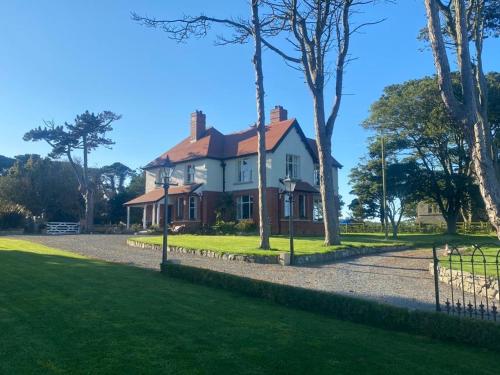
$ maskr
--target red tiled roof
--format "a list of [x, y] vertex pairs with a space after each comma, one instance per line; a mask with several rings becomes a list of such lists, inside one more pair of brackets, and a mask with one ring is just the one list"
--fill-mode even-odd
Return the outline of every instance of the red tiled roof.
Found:
[[[148, 203], [152, 203], [157, 202], [163, 198], [164, 198], [164, 192], [163, 188], [156, 188], [147, 193], [144, 194], [129, 201], [123, 204], [126, 206], [138, 205]], [[193, 192], [203, 184], [190, 184], [192, 185], [175, 186], [169, 187], [168, 195], [173, 195], [184, 194]]]
[[[256, 153], [257, 151], [257, 130], [254, 126], [247, 130], [240, 132], [224, 135], [214, 128], [208, 128], [204, 136], [197, 141], [193, 142], [190, 136], [188, 137], [160, 156], [148, 164], [145, 168], [149, 168], [161, 165], [168, 155], [170, 161], [174, 163], [179, 162], [207, 157], [219, 159], [229, 158]], [[295, 119], [290, 119], [266, 126], [266, 151], [273, 151], [290, 128], [296, 123]]]
[[[253, 127], [240, 132], [224, 135], [213, 127], [207, 129], [205, 135], [196, 141], [193, 141], [191, 137], [188, 137], [157, 158], [146, 165], [145, 169], [161, 166], [168, 156], [171, 162], [175, 163], [202, 158], [208, 158], [223, 159], [237, 157], [257, 153], [258, 145], [257, 128]], [[296, 120], [292, 118], [284, 121], [276, 122], [266, 126], [266, 151], [270, 152], [274, 150], [292, 127], [295, 126], [314, 159], [318, 159], [317, 149], [315, 140], [306, 138]], [[332, 157], [334, 165], [340, 168], [343, 166]]]

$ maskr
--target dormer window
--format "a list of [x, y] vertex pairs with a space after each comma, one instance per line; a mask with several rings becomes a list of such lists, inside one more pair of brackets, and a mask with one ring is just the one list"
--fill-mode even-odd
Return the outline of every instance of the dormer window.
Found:
[[297, 155], [287, 154], [286, 157], [286, 175], [290, 178], [296, 179], [300, 178], [300, 157]]
[[250, 165], [250, 160], [248, 159], [240, 159], [237, 164], [238, 170], [238, 182], [251, 182], [252, 180], [252, 169]]
[[185, 183], [188, 184], [194, 183], [195, 175], [195, 170], [194, 165], [190, 164], [189, 163], [186, 167], [186, 174]]

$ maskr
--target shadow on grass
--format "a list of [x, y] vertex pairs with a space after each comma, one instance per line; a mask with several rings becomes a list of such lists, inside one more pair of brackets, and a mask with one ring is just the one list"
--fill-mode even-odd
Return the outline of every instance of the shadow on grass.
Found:
[[[260, 300], [167, 278], [157, 272], [93, 260], [54, 255], [45, 255], [13, 250], [0, 252], [0, 373], [244, 373], [332, 373], [332, 369], [344, 374], [375, 373], [427, 373], [431, 370], [442, 374], [466, 371], [494, 373], [497, 354], [339, 321], [322, 316], [286, 308]], [[459, 365], [451, 359], [461, 357]]]

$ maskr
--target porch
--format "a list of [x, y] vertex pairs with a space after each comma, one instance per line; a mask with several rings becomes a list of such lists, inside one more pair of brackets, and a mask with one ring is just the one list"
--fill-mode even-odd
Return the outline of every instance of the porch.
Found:
[[[202, 184], [193, 184], [191, 185], [171, 187], [168, 192], [168, 202], [167, 221], [169, 224], [182, 221], [186, 218], [191, 223], [197, 221], [200, 216], [199, 211], [200, 206], [199, 202], [201, 194], [195, 192]], [[127, 209], [127, 229], [130, 229], [130, 213], [132, 208], [138, 209], [142, 209], [143, 213], [142, 218], [142, 226], [144, 230], [153, 225], [162, 226], [164, 221], [164, 192], [163, 188], [156, 188], [124, 204]]]

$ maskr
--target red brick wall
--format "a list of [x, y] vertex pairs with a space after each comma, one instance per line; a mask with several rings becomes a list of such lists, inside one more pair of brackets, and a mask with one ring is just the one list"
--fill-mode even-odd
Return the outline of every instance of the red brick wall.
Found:
[[[188, 194], [183, 195], [184, 199], [184, 217], [181, 221], [177, 219], [177, 206], [175, 200], [173, 206], [173, 225], [186, 225], [191, 231], [199, 228], [202, 224], [211, 226], [215, 224], [216, 217], [215, 212], [219, 198], [223, 193], [218, 192], [204, 191], [198, 206], [198, 219], [194, 221], [189, 220]], [[300, 192], [296, 192], [294, 199], [294, 232], [298, 235], [316, 235], [320, 236], [324, 234], [324, 230], [323, 223], [312, 221], [313, 193]], [[284, 218], [284, 209], [283, 198], [279, 194], [279, 188], [267, 188], [267, 199], [269, 220], [272, 234], [288, 234], [288, 218]], [[253, 214], [252, 220], [258, 224], [258, 189], [249, 189], [235, 192], [232, 193], [235, 204], [237, 196], [247, 195], [251, 195], [254, 201]], [[299, 194], [303, 194], [306, 199], [306, 218], [298, 218], [299, 212], [298, 198]]]

